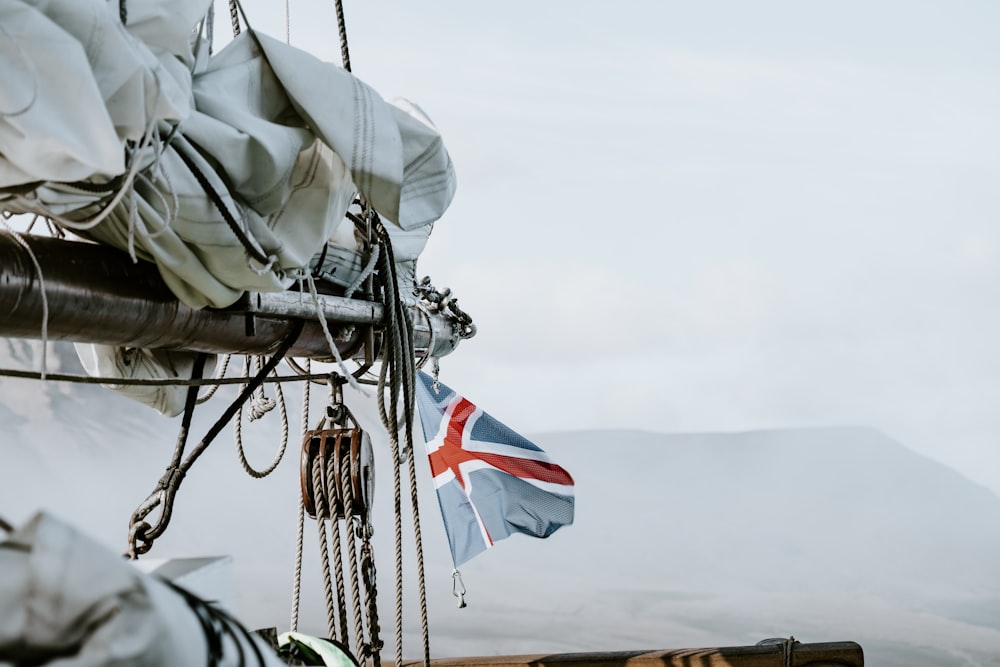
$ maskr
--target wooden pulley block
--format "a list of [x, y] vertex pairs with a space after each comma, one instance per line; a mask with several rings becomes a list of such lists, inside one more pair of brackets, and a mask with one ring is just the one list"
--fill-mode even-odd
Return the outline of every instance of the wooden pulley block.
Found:
[[[304, 438], [300, 461], [300, 476], [302, 500], [306, 513], [312, 518], [317, 518], [316, 505], [317, 491], [322, 494], [330, 516], [339, 519], [344, 517], [344, 499], [339, 483], [331, 483], [326, 474], [332, 461], [332, 472], [336, 480], [340, 479], [344, 466], [348, 466], [352, 500], [352, 515], [367, 521], [373, 495], [374, 479], [374, 458], [369, 436], [359, 428], [335, 428], [307, 431]], [[316, 461], [322, 461], [321, 489], [314, 488], [313, 469]]]
[[318, 459], [321, 446], [328, 433], [325, 429], [305, 431], [300, 458], [300, 474], [301, 496], [305, 512], [312, 518], [316, 519], [316, 510], [313, 475], [312, 474], [314, 461]]
[[357, 428], [357, 436], [351, 440], [351, 460], [353, 503], [354, 513], [364, 521], [369, 520], [374, 494], [374, 478], [375, 472], [373, 450], [369, 435]]

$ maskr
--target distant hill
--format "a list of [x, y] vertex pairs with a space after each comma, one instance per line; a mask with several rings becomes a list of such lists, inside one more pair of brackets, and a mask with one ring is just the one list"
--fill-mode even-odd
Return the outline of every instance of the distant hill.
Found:
[[[435, 501], [423, 462], [418, 461], [434, 655], [459, 655], [751, 644], [766, 637], [794, 635], [802, 641], [858, 640], [872, 665], [1000, 665], [1000, 497], [868, 427], [705, 434], [662, 434], [627, 431], [596, 431], [537, 435], [533, 439], [574, 475], [577, 485], [576, 523], [543, 542], [516, 535], [463, 567], [470, 608], [457, 610], [451, 595], [451, 567]], [[70, 519], [115, 548], [123, 549], [128, 516], [155, 484], [172, 452], [179, 420], [169, 420], [101, 388], [0, 378], [0, 514], [18, 523], [40, 506]], [[152, 556], [233, 554], [236, 563], [237, 613], [254, 626], [287, 624], [298, 487], [296, 434], [275, 477], [251, 481], [236, 464], [230, 431], [226, 430], [184, 481], [170, 530], [156, 545]], [[377, 446], [376, 556], [379, 567], [384, 635], [392, 624], [392, 563], [391, 478], [385, 449]], [[304, 629], [323, 632], [313, 526], [307, 526], [307, 574], [303, 613]], [[244, 424], [249, 457], [260, 465], [272, 458], [278, 428], [272, 415], [265, 426]], [[37, 345], [0, 340], [0, 365], [31, 365]], [[415, 587], [408, 585], [406, 654], [418, 652]], [[225, 405], [222, 396], [201, 407], [191, 437], [196, 440]], [[56, 346], [50, 355], [50, 370], [78, 371], [71, 348]], [[297, 430], [297, 388], [288, 388], [292, 429]]]
[[[596, 650], [630, 642], [648, 646], [752, 643], [765, 636], [794, 636], [807, 641], [857, 640], [864, 645], [871, 664], [965, 665], [968, 655], [989, 665], [1000, 655], [1000, 535], [1000, 497], [870, 428], [828, 428], [709, 434], [662, 434], [622, 431], [545, 434], [533, 438], [574, 474], [577, 484], [577, 522], [543, 545], [515, 537], [465, 568], [467, 582], [495, 569], [484, 559], [494, 556], [519, 572], [504, 583], [506, 592], [523, 580], [523, 609], [506, 608], [510, 616], [522, 616], [539, 604], [548, 604], [547, 625], [567, 610], [579, 625], [616, 629], [586, 636]], [[550, 585], [570, 592], [561, 597], [546, 593]]]
[[[941, 464], [921, 456], [870, 428], [830, 428], [715, 434], [660, 434], [620, 431], [555, 434], [536, 437], [538, 443], [565, 459], [587, 463], [569, 469], [577, 470], [579, 535], [602, 530], [627, 533], [627, 543], [640, 552], [631, 560], [630, 577], [641, 567], [677, 582], [738, 586], [745, 581], [775, 591], [838, 589], [926, 597], [937, 589], [1000, 596], [1000, 557], [1000, 535], [1000, 498]], [[613, 541], [602, 541], [585, 549], [583, 542], [572, 545], [597, 561], [613, 556]], [[566, 540], [577, 539], [568, 530]]]

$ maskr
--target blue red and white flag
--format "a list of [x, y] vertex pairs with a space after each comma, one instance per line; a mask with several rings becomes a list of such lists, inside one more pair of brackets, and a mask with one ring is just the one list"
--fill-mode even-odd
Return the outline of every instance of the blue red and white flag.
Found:
[[514, 532], [545, 538], [562, 526], [572, 524], [574, 516], [574, 494], [573, 479], [566, 470], [554, 463], [543, 450], [513, 431], [443, 384], [435, 388], [433, 379], [421, 372], [416, 383], [416, 398], [434, 482], [454, 562], [456, 568]]

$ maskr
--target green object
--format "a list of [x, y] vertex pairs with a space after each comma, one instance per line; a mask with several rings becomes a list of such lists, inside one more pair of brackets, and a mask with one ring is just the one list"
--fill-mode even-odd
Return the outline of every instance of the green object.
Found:
[[310, 665], [321, 665], [327, 667], [360, 667], [358, 662], [344, 648], [329, 640], [296, 632], [285, 632], [278, 637], [279, 654], [291, 653], [294, 646], [302, 656]]

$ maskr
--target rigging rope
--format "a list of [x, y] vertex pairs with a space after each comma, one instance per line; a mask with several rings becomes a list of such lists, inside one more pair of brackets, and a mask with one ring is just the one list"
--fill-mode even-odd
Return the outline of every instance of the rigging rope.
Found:
[[174, 146], [175, 152], [182, 160], [222, 217], [231, 231], [243, 247], [248, 256], [263, 266], [259, 269], [253, 268], [260, 273], [264, 273], [272, 269], [277, 261], [277, 255], [268, 255], [242, 228], [220, 194], [211, 183], [195, 162], [193, 158], [178, 146]]
[[[327, 504], [326, 494], [322, 492], [322, 460], [318, 458], [313, 462], [311, 471], [315, 496], [316, 518], [320, 549], [320, 555], [326, 605], [328, 628], [329, 636], [343, 643], [345, 638], [343, 629], [347, 622], [341, 624], [339, 633], [336, 622], [338, 605], [341, 611], [345, 611], [343, 603], [335, 606], [333, 594], [333, 586], [331, 572], [327, 523], [330, 513]], [[337, 571], [337, 587], [338, 601], [342, 601], [344, 596], [342, 571], [338, 566]]]
[[[309, 485], [303, 485], [302, 508], [316, 518], [321, 570], [329, 636], [349, 649], [352, 643], [348, 615], [353, 621], [353, 642], [362, 660], [371, 657], [375, 666], [380, 665], [379, 653], [382, 647], [379, 637], [376, 579], [370, 541], [372, 534], [368, 521], [370, 509], [363, 480], [369, 480], [371, 459], [370, 445], [348, 409], [343, 405], [340, 387], [345, 379], [331, 375], [331, 400], [327, 413], [315, 430], [307, 431], [303, 440], [302, 473], [308, 475]], [[345, 569], [350, 577], [350, 601], [348, 601]], [[292, 587], [300, 587], [300, 571]], [[301, 558], [301, 546], [297, 545], [297, 564]]]
[[224, 660], [223, 639], [228, 634], [238, 653], [235, 665], [247, 665], [244, 645], [249, 646], [256, 660], [256, 665], [264, 666], [268, 664], [254, 637], [246, 628], [218, 606], [201, 599], [185, 589], [163, 578], [162, 583], [172, 590], [186, 602], [198, 620], [206, 640], [208, 651], [207, 666], [218, 667], [229, 662]]
[[[232, 356], [230, 353], [223, 356], [223, 357], [215, 375], [216, 379], [224, 377], [228, 369]], [[222, 385], [214, 383], [206, 394], [198, 398], [197, 402], [199, 405], [211, 399]]]
[[345, 19], [342, 0], [336, 0], [336, 13], [338, 24], [338, 31], [340, 39], [341, 53], [343, 68], [350, 73], [351, 68]]
[[[115, 210], [127, 194], [133, 192], [134, 182], [140, 170], [141, 160], [134, 157], [143, 153], [149, 148], [154, 147], [154, 161], [159, 158], [161, 142], [157, 127], [155, 115], [147, 109], [150, 120], [138, 147], [131, 150], [126, 147], [126, 162], [128, 169], [123, 179], [116, 178], [104, 185], [114, 193], [110, 201], [89, 220], [79, 221], [69, 219], [54, 213], [33, 196], [21, 194], [10, 197], [9, 202], [26, 212], [38, 214], [67, 228], [77, 231], [85, 231], [97, 226]], [[160, 76], [156, 68], [149, 71], [154, 79], [154, 87], [156, 94], [151, 109], [157, 108], [160, 103], [161, 87]], [[80, 183], [72, 183], [74, 187]]]
[[[371, 658], [377, 666], [382, 645], [379, 635], [376, 577], [368, 515], [360, 517], [352, 476], [352, 466], [356, 464], [352, 440], [344, 452], [344, 428], [323, 430], [328, 420], [324, 417], [318, 429], [304, 433], [302, 469], [312, 487], [304, 490], [300, 505], [293, 590], [292, 624], [297, 626], [301, 594], [302, 528], [305, 512], [316, 517], [320, 551], [320, 563], [329, 635], [347, 646], [351, 646], [344, 567], [349, 568], [354, 644], [362, 658]], [[416, 551], [424, 662], [429, 665], [430, 653], [423, 551], [413, 447], [415, 362], [413, 354], [413, 324], [406, 305], [400, 296], [388, 231], [370, 208], [366, 209], [373, 235], [383, 249], [375, 258], [377, 286], [387, 311], [383, 335], [382, 362], [378, 382], [379, 416], [389, 436], [392, 454], [394, 499], [396, 599], [396, 663], [402, 665], [403, 597], [402, 467], [406, 462]], [[341, 385], [353, 379], [342, 366], [345, 377], [331, 376], [331, 401], [327, 417], [342, 428], [350, 414], [342, 403]], [[303, 430], [308, 426], [308, 409], [304, 405]], [[399, 434], [401, 427], [407, 432], [401, 444]], [[307, 276], [310, 294], [315, 294], [312, 282]], [[307, 374], [309, 369], [296, 369]]]
[[342, 505], [349, 557], [352, 609], [356, 645], [360, 654], [364, 655], [364, 636], [362, 615], [360, 586], [357, 559], [357, 547], [355, 539], [353, 493], [351, 475], [352, 462], [349, 457], [346, 465], [341, 457], [335, 457], [328, 460], [326, 472], [328, 488], [339, 487], [339, 497], [342, 501]]
[[[274, 368], [280, 363], [302, 331], [303, 323], [297, 320], [288, 335], [275, 353], [263, 367], [260, 373], [252, 379], [208, 431], [199, 443], [182, 462], [189, 427], [197, 398], [197, 387], [189, 386], [182, 427], [171, 463], [151, 494], [134, 512], [130, 521], [128, 557], [134, 559], [150, 550], [154, 540], [166, 530], [171, 517], [174, 499], [180, 484], [187, 472], [218, 434]], [[161, 513], [156, 525], [151, 526], [145, 519], [156, 507], [161, 505]], [[204, 366], [206, 354], [199, 354], [196, 360], [193, 376], [200, 376]]]
[[[234, 439], [239, 460], [245, 472], [252, 477], [260, 479], [272, 474], [283, 458], [288, 444], [289, 432], [287, 410], [280, 384], [275, 384], [276, 401], [263, 395], [263, 385], [260, 386], [251, 401], [250, 420], [254, 421], [261, 418], [268, 411], [277, 406], [279, 411], [282, 432], [279, 448], [272, 461], [267, 467], [261, 470], [256, 469], [248, 462], [244, 449], [242, 435], [242, 423], [243, 409], [242, 404], [233, 419], [234, 427]], [[244, 378], [248, 378], [251, 364], [251, 360], [249, 356], [244, 367]], [[261, 357], [255, 357], [253, 363], [259, 373], [263, 363]], [[270, 403], [263, 402], [262, 398]]]
[[[131, 386], [194, 386], [198, 387], [209, 386], [214, 388], [223, 385], [246, 384], [246, 378], [228, 377], [202, 378], [124, 378], [65, 373], [46, 373], [13, 369], [0, 369], [0, 377], [7, 377], [70, 383]], [[329, 373], [309, 373], [292, 375], [272, 375], [261, 381], [266, 384], [297, 382], [308, 380], [324, 381], [329, 377]], [[200, 398], [199, 403], [204, 402], [210, 395]]]
[[[396, 562], [396, 665], [402, 665], [403, 576], [402, 549], [401, 466], [406, 459], [410, 486], [410, 501], [412, 509], [420, 609], [424, 665], [430, 665], [429, 635], [424, 564], [413, 448], [413, 408], [415, 373], [413, 350], [413, 325], [406, 307], [398, 292], [398, 284], [393, 253], [388, 233], [377, 214], [372, 211], [373, 229], [386, 250], [382, 253], [379, 275], [386, 308], [386, 343], [383, 349], [383, 359], [378, 382], [378, 407], [380, 418], [390, 437], [394, 472], [394, 515]], [[405, 434], [405, 448], [401, 449], [398, 435], [401, 427]], [[399, 401], [401, 393], [403, 402], [401, 426]], [[386, 409], [386, 390], [389, 394], [389, 405]]]
[[237, 0], [229, 0], [229, 7], [232, 30], [234, 38], [240, 35], [241, 31], [239, 20], [238, 5]]
[[[135, 558], [148, 551], [170, 522], [175, 495], [187, 472], [229, 420], [233, 418], [237, 452], [244, 469], [255, 478], [272, 473], [285, 454], [288, 435], [287, 415], [280, 382], [320, 379], [329, 374], [311, 374], [311, 366], [292, 377], [271, 375], [303, 328], [297, 321], [275, 355], [265, 363], [256, 360], [257, 374], [249, 381], [250, 358], [243, 378], [225, 378], [229, 356], [215, 379], [202, 378], [206, 355], [199, 353], [191, 379], [102, 378], [69, 374], [49, 375], [49, 379], [90, 384], [184, 386], [188, 388], [181, 428], [170, 465], [152, 493], [131, 516], [128, 556]], [[369, 204], [363, 204], [366, 226], [377, 237], [361, 275], [348, 287], [348, 296], [375, 276], [388, 315], [383, 339], [382, 364], [377, 381], [379, 415], [389, 434], [393, 458], [396, 570], [396, 663], [402, 664], [403, 593], [402, 532], [402, 464], [406, 462], [417, 562], [424, 664], [429, 664], [430, 656], [426, 590], [413, 441], [415, 370], [412, 320], [401, 294], [389, 235]], [[364, 507], [364, 498], [355, 498], [350, 457], [345, 460], [339, 454], [326, 460], [316, 459], [310, 471], [314, 485], [330, 636], [349, 644], [344, 567], [344, 558], [349, 569], [354, 638], [359, 654], [379, 664], [380, 647], [375, 573], [369, 518], [355, 515], [356, 500]], [[124, 201], [129, 217], [128, 250], [135, 261], [136, 236], [147, 240], [163, 233], [174, 220], [178, 206], [177, 194], [159, 165], [159, 157], [170, 136], [164, 140], [152, 121], [138, 145], [128, 146], [128, 170], [124, 177], [101, 187], [107, 195], [94, 216], [84, 221], [65, 220], [33, 204], [45, 217], [71, 229], [85, 230], [97, 225]], [[242, 439], [243, 406], [249, 400], [251, 422], [275, 406], [263, 393], [262, 385], [273, 381], [283, 429], [281, 446], [270, 466], [258, 472], [247, 462]], [[229, 203], [195, 162], [195, 157], [173, 146], [245, 250], [252, 269], [261, 272], [279, 269], [276, 256], [265, 251], [246, 231], [239, 204]], [[185, 449], [195, 406], [211, 398], [222, 384], [243, 384], [242, 391], [185, 459]], [[166, 215], [162, 228], [150, 230], [138, 214], [135, 183], [150, 185]], [[291, 626], [297, 630], [300, 601], [302, 550], [305, 503], [300, 500]], [[321, 310], [317, 307], [321, 327], [346, 381], [363, 393], [353, 374], [348, 372]], [[342, 0], [335, 0], [343, 68], [352, 71]], [[238, 0], [228, 1], [234, 37], [239, 35], [242, 10]], [[332, 576], [328, 554], [331, 547], [336, 565], [338, 610], [334, 609]], [[0, 370], [0, 376], [46, 378], [44, 359], [42, 373]], [[151, 171], [140, 172], [140, 155], [152, 147], [154, 155]], [[309, 425], [309, 383], [304, 384], [303, 430]], [[310, 296], [318, 306], [318, 295], [311, 276], [305, 275]], [[161, 514], [153, 527], [145, 520], [158, 506]], [[122, 24], [126, 22], [126, 0], [119, 0]], [[290, 36], [289, 6], [286, 0], [286, 42]], [[211, 386], [205, 397], [197, 397], [200, 386]], [[163, 180], [171, 200], [156, 185]], [[210, 619], [199, 617], [206, 629]], [[369, 640], [365, 640], [365, 613]], [[42, 306], [47, 321], [47, 304]], [[433, 347], [434, 328], [430, 326]]]
[[[300, 493], [299, 498], [297, 520], [296, 552], [293, 576], [292, 606], [290, 620], [290, 630], [294, 632], [298, 631], [298, 621], [300, 605], [302, 564], [304, 545], [304, 519], [305, 511], [303, 498]], [[309, 382], [304, 382], [303, 389], [301, 415], [301, 423], [303, 435], [308, 429], [310, 422], [309, 416], [310, 408], [310, 392], [311, 386]], [[306, 360], [305, 374], [311, 374], [311, 359]]]

